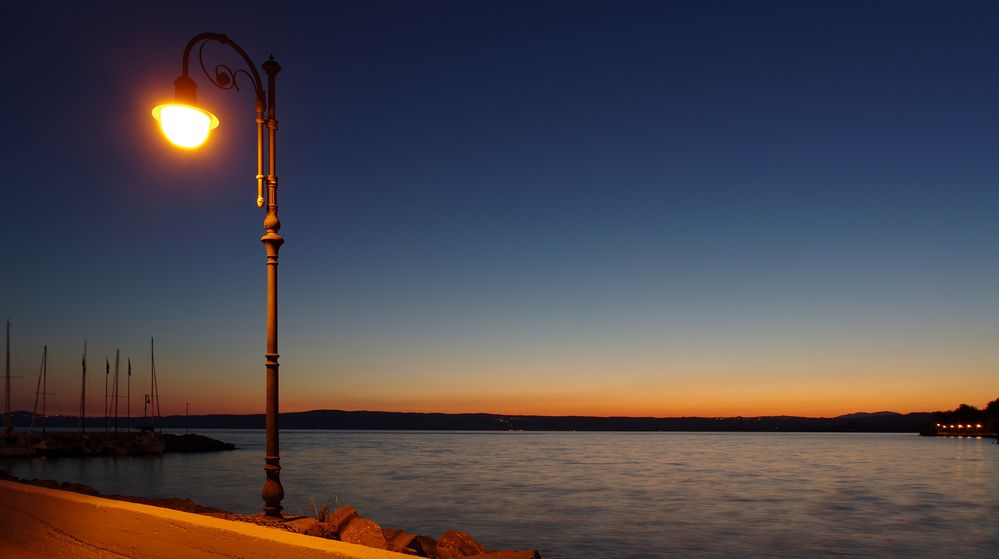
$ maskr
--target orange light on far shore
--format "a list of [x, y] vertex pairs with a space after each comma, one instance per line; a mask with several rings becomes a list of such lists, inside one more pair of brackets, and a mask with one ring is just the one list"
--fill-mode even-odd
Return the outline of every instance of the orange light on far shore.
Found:
[[177, 103], [160, 104], [152, 110], [152, 115], [160, 124], [161, 130], [170, 142], [184, 149], [194, 149], [205, 142], [211, 130], [219, 126], [219, 119], [209, 112], [194, 106]]

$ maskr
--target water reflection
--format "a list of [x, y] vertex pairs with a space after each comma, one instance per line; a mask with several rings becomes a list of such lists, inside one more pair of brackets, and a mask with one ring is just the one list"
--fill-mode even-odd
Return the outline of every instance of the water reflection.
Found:
[[[539, 548], [551, 559], [575, 557], [931, 557], [999, 554], [999, 532], [989, 520], [999, 517], [999, 451], [989, 439], [923, 438], [912, 435], [702, 433], [459, 433], [299, 431], [282, 433], [286, 511], [307, 513], [313, 509], [309, 499], [352, 504], [384, 525], [434, 535], [456, 526], [468, 531], [491, 547]], [[208, 434], [237, 444], [241, 449], [230, 453], [106, 459], [8, 462], [5, 466], [15, 475], [83, 482], [110, 493], [191, 497], [201, 504], [244, 512], [257, 512], [263, 475], [263, 433], [259, 431], [216, 431]]]

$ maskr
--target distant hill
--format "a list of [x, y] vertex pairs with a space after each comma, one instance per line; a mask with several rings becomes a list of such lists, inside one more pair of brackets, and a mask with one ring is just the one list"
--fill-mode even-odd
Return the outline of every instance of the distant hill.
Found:
[[882, 411], [878, 412], [860, 412], [838, 416], [833, 419], [861, 419], [874, 417], [897, 416], [903, 415], [896, 412], [886, 411]]
[[[314, 410], [281, 414], [279, 422], [282, 429], [404, 430], [561, 431], [737, 431], [776, 432], [917, 432], [933, 421], [933, 413], [900, 414], [893, 412], [855, 413], [832, 418], [815, 418], [786, 416], [710, 418], [700, 417], [680, 417], [666, 418], [644, 417], [544, 416], [522, 415], [417, 413], [365, 411]], [[232, 415], [167, 416], [160, 420], [165, 428], [223, 429], [263, 429], [265, 425], [264, 414]], [[47, 419], [48, 427], [76, 428], [79, 419], [71, 416], [54, 416]], [[30, 412], [19, 411], [13, 414], [14, 425], [25, 429], [30, 421]], [[87, 429], [93, 431], [104, 430], [104, 418], [87, 418]], [[119, 418], [119, 426], [124, 426], [124, 420]]]

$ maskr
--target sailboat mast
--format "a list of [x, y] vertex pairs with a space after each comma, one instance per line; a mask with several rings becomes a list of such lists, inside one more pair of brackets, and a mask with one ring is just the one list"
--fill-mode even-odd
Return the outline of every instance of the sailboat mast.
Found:
[[12, 427], [10, 407], [10, 389], [11, 391], [10, 378], [10, 320], [6, 320], [6, 356], [5, 379], [5, 436], [10, 437], [12, 433]]
[[127, 361], [128, 366], [127, 379], [127, 410], [126, 431], [130, 430], [131, 425], [130, 414], [130, 382], [132, 374], [132, 369], [130, 359], [129, 357]]
[[[155, 359], [154, 338], [151, 337], [151, 386], [153, 411], [152, 409], [152, 415], [158, 418], [161, 412], [155, 365]], [[162, 431], [162, 427], [160, 427], [160, 431]]]
[[120, 354], [120, 350], [116, 349], [116, 359], [114, 379], [114, 395], [113, 399], [114, 413], [114, 430], [117, 435], [118, 432], [118, 409], [119, 387], [119, 374]]
[[46, 431], [46, 418], [47, 386], [47, 344], [43, 348], [42, 371], [42, 438], [45, 439]]
[[29, 424], [28, 435], [28, 440], [33, 441], [33, 430], [38, 413], [39, 399], [42, 393], [42, 382], [44, 363], [44, 351], [43, 353], [43, 357], [36, 384], [36, 390], [34, 404], [32, 412], [31, 420]]
[[80, 402], [79, 425], [80, 435], [85, 434], [86, 408], [85, 410], [86, 390], [86, 368], [87, 346], [87, 342], [85, 338], [84, 343], [84, 347], [82, 361], [82, 370], [81, 393]]
[[108, 358], [106, 354], [106, 365], [105, 388], [104, 415], [105, 413], [105, 440], [109, 429], [109, 417], [110, 413], [109, 407], [108, 388], [108, 384], [110, 373], [110, 364]]

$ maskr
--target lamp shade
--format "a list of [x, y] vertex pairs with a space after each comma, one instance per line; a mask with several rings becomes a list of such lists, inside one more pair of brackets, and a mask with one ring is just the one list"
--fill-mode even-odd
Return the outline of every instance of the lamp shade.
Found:
[[160, 124], [161, 129], [169, 141], [179, 147], [187, 149], [193, 149], [205, 142], [211, 130], [219, 126], [219, 119], [209, 112], [194, 106], [178, 103], [168, 103], [156, 106], [152, 111], [152, 115]]

